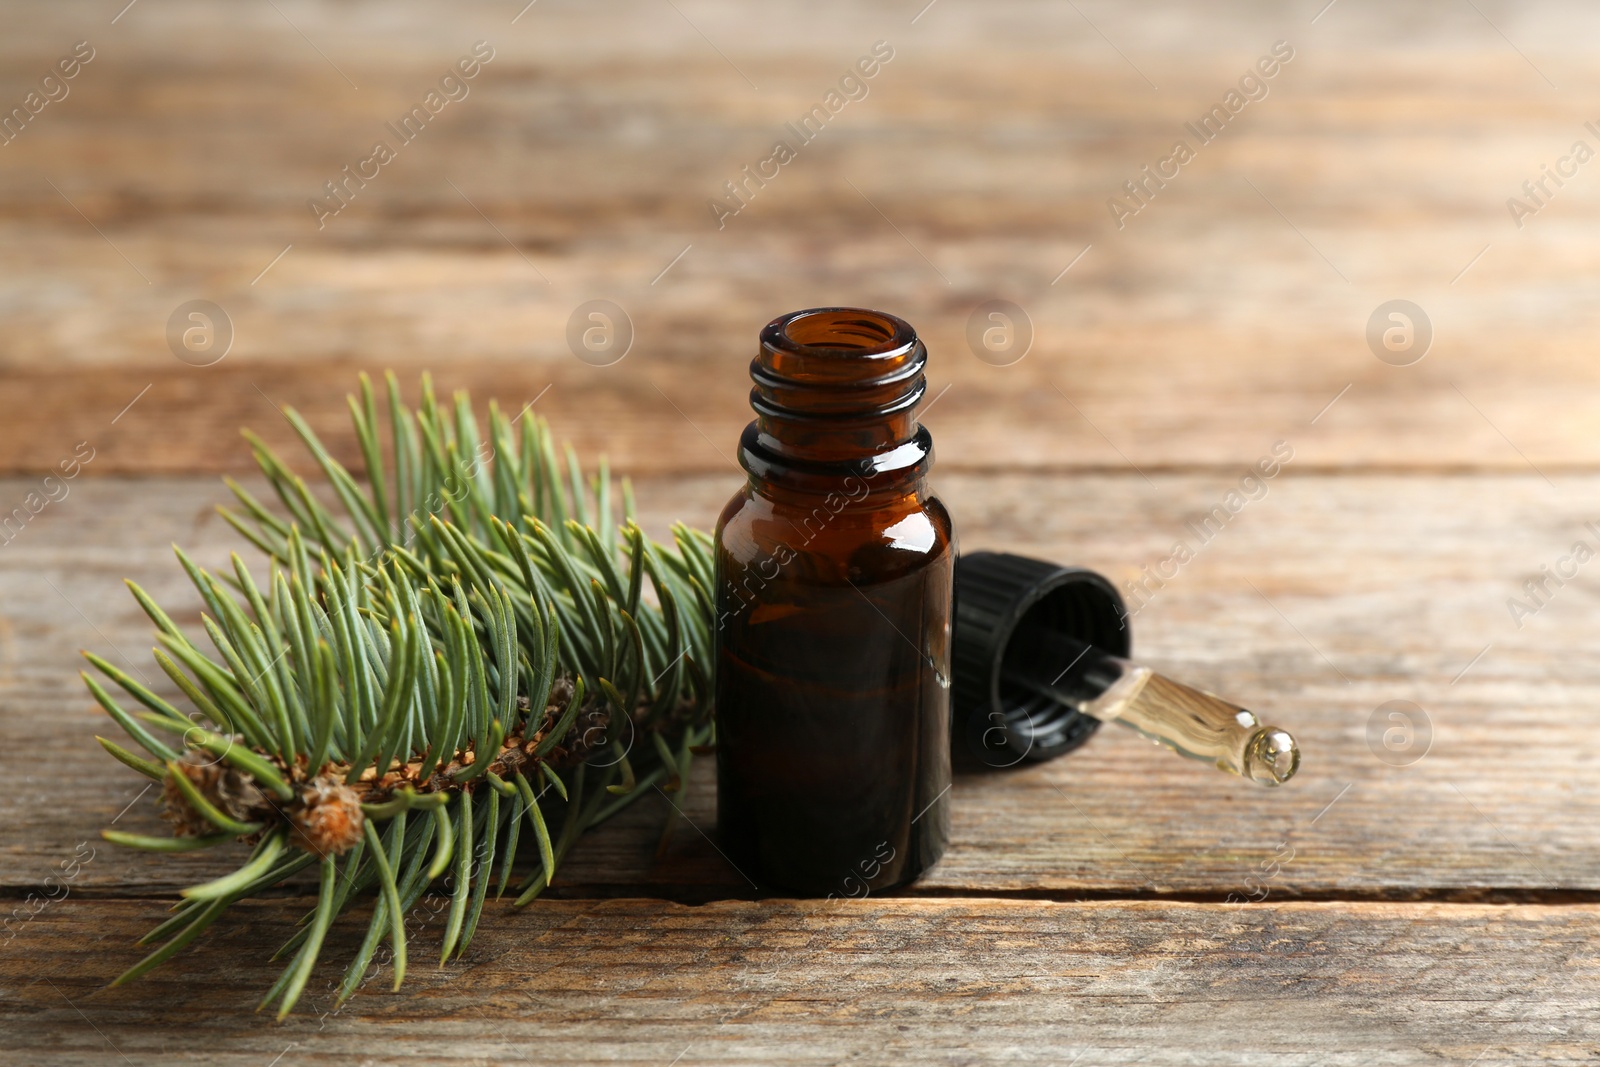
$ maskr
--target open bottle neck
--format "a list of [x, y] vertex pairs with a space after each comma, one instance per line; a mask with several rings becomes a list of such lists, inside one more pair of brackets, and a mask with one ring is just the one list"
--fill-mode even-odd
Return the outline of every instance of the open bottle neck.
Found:
[[855, 308], [824, 308], [795, 312], [771, 321], [761, 332], [759, 352], [751, 365], [751, 405], [757, 416], [741, 438], [740, 461], [754, 480], [800, 491], [830, 491], [830, 484], [850, 477], [865, 478], [881, 488], [910, 491], [931, 465], [931, 436], [916, 422], [915, 411], [925, 392], [926, 349], [907, 322], [889, 314]]

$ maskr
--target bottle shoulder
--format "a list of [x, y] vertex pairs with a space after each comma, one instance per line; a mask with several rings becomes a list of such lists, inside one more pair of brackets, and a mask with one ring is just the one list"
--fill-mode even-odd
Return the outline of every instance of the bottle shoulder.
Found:
[[880, 572], [902, 572], [955, 555], [955, 535], [950, 515], [941, 500], [924, 486], [893, 496], [840, 492], [769, 497], [747, 484], [732, 496], [718, 522], [716, 536], [719, 563], [746, 567], [773, 559], [781, 566], [792, 560], [806, 559], [807, 571], [869, 582]]

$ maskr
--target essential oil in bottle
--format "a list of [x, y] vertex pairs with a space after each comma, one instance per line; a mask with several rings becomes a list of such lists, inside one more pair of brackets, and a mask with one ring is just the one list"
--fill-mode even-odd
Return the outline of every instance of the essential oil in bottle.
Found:
[[926, 349], [907, 322], [882, 312], [826, 307], [784, 315], [765, 326], [751, 371], [754, 420], [741, 436], [740, 461], [750, 478], [724, 510], [716, 530], [716, 706], [719, 830], [728, 856], [747, 877], [808, 896], [857, 896], [911, 882], [938, 860], [948, 839], [950, 626], [955, 542], [949, 514], [927, 488], [932, 439], [914, 412], [925, 391]]

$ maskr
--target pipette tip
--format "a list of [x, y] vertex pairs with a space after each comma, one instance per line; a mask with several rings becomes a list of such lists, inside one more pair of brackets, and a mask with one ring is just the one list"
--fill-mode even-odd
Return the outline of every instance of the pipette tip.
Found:
[[1258, 783], [1271, 787], [1281, 785], [1292, 777], [1298, 769], [1300, 761], [1300, 751], [1293, 737], [1284, 730], [1273, 727], [1264, 727], [1252, 737], [1246, 748], [1245, 776]]

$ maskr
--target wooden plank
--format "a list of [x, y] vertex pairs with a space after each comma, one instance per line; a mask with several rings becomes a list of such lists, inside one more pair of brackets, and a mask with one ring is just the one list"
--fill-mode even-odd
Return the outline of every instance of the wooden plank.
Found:
[[[1313, 903], [1231, 906], [1138, 902], [1070, 903], [985, 901], [727, 902], [691, 908], [655, 901], [543, 902], [522, 912], [492, 905], [464, 962], [437, 970], [424, 964], [431, 931], [415, 938], [415, 960], [401, 995], [387, 992], [387, 970], [339, 1012], [328, 991], [341, 975], [333, 964], [316, 971], [299, 1012], [276, 1026], [250, 1010], [277, 972], [263, 957], [291, 932], [304, 902], [274, 901], [241, 906], [183, 958], [122, 989], [102, 986], [139, 955], [130, 940], [163, 915], [162, 901], [70, 902], [42, 913], [0, 950], [0, 1021], [9, 1054], [35, 1064], [102, 1064], [120, 1053], [129, 1062], [264, 1064], [285, 1053], [297, 1063], [385, 1062], [702, 1063], [978, 1062], [1350, 1065], [1579, 1063], [1590, 1055], [1600, 1032], [1592, 1007], [1600, 992], [1597, 907]], [[358, 923], [344, 923], [330, 936], [325, 962], [359, 940]]]
[[[933, 347], [934, 425], [946, 469], [1164, 467], [1237, 464], [1277, 437], [1303, 433], [1306, 465], [1543, 470], [1595, 466], [1600, 387], [1582, 271], [1600, 225], [1600, 201], [1581, 177], [1518, 228], [1505, 200], [1586, 132], [1595, 14], [1573, 3], [1497, 15], [1520, 55], [1479, 19], [1441, 10], [1331, 11], [1314, 25], [1245, 3], [1208, 5], [1204, 17], [1173, 3], [1141, 18], [1037, 3], [999, 3], [988, 16], [934, 9], [913, 23], [896, 5], [784, 5], [755, 19], [731, 4], [534, 9], [513, 27], [499, 5], [401, 5], [376, 28], [367, 12], [325, 2], [244, 14], [184, 1], [106, 21], [85, 5], [56, 5], [0, 45], [11, 100], [72, 41], [93, 35], [101, 54], [11, 146], [0, 182], [0, 390], [0, 472], [43, 471], [79, 440], [106, 443], [96, 473], [239, 469], [233, 434], [244, 421], [281, 433], [263, 396], [308, 408], [314, 425], [344, 441], [341, 399], [357, 367], [427, 368], [519, 405], [553, 382], [547, 404], [571, 436], [635, 471], [720, 470], [746, 415], [744, 367], [761, 323], [793, 307], [842, 302], [883, 306], [913, 320]], [[320, 230], [305, 205], [480, 36], [498, 50], [471, 90]], [[1105, 205], [1280, 37], [1298, 49], [1271, 88], [1122, 230]], [[721, 230], [706, 205], [879, 38], [897, 48], [870, 88]], [[615, 368], [588, 368], [567, 351], [566, 324], [580, 303], [601, 296], [623, 304], [636, 326], [635, 349]], [[1420, 302], [1435, 324], [1434, 351], [1411, 368], [1379, 363], [1362, 337], [1373, 309], [1394, 296]], [[200, 297], [229, 310], [237, 342], [222, 364], [200, 370], [173, 359], [163, 329], [178, 305]], [[1020, 303], [1036, 327], [1034, 350], [1012, 367], [982, 363], [964, 340], [970, 313], [991, 297]]]
[[[1442, 369], [1401, 378], [1375, 360], [1281, 384], [1250, 383], [1248, 375], [1189, 382], [1160, 365], [1129, 366], [1108, 341], [1091, 358], [1066, 335], [1060, 352], [1003, 369], [974, 360], [947, 322], [930, 376], [927, 424], [935, 436], [941, 470], [1144, 471], [1226, 469], [1248, 464], [1278, 440], [1293, 440], [1301, 468], [1555, 473], [1592, 470], [1600, 457], [1593, 444], [1600, 421], [1600, 389], [1556, 371], [1534, 378], [1488, 362], [1458, 383]], [[363, 368], [375, 377], [397, 366], [408, 396], [415, 398], [422, 373], [431, 372], [440, 390], [463, 388], [514, 413], [530, 403], [585, 455], [608, 454], [617, 469], [641, 475], [735, 470], [738, 435], [751, 419], [747, 368], [761, 324], [798, 301], [783, 298], [752, 309], [689, 352], [683, 339], [652, 338], [652, 350], [608, 369], [585, 366], [563, 351], [514, 362], [339, 362], [307, 366], [241, 360], [203, 369], [159, 364], [150, 368], [4, 372], [0, 384], [19, 406], [0, 427], [0, 474], [47, 472], [84, 442], [98, 452], [89, 475], [241, 472], [253, 466], [237, 432], [248, 425], [277, 448], [295, 442], [279, 408], [298, 409], [344, 463], [361, 470], [344, 403]], [[1237, 339], [1216, 334], [1206, 342], [1212, 352], [1237, 347]], [[1168, 351], [1177, 338], [1145, 336], [1144, 341]], [[1296, 362], [1316, 363], [1316, 349], [1303, 348]]]
[[[1306, 755], [1301, 776], [1281, 790], [1267, 791], [1155, 750], [1125, 730], [1107, 727], [1083, 751], [1045, 766], [961, 775], [954, 790], [954, 841], [920, 893], [1181, 895], [1209, 899], [1266, 889], [1279, 896], [1561, 900], [1600, 891], [1600, 809], [1590, 744], [1600, 680], [1587, 636], [1593, 597], [1580, 576], [1518, 629], [1505, 602], [1581, 538], [1592, 544], [1594, 477], [1481, 476], [1329, 475], [1299, 471], [1293, 461], [1159, 592], [1135, 619], [1137, 653], [1173, 676], [1230, 696], [1298, 735]], [[149, 676], [150, 627], [119, 583], [132, 575], [192, 625], [199, 610], [166, 546], [175, 539], [212, 564], [241, 543], [209, 510], [224, 494], [212, 479], [79, 480], [0, 551], [0, 746], [21, 758], [1, 803], [0, 883], [18, 895], [33, 891], [138, 795], [141, 782], [101, 754], [91, 737], [111, 728], [73, 678], [79, 646], [126, 658]], [[1222, 499], [1239, 475], [953, 475], [937, 479], [966, 549], [999, 548], [1097, 567], [1123, 581], [1164, 560], [1190, 517]], [[655, 800], [590, 839], [568, 868], [563, 892], [583, 895], [649, 892], [691, 901], [751, 890], [711, 849], [715, 797], [703, 762], [668, 854], [653, 861], [661, 811]], [[73, 881], [73, 893], [162, 891], [218, 873], [214, 856], [155, 861], [102, 847]], [[658, 532], [674, 517], [708, 525], [738, 481], [732, 475], [641, 480], [643, 520]], [[1407, 766], [1390, 765], [1368, 743], [1391, 725], [1383, 708], [1390, 700], [1416, 701], [1432, 720], [1431, 750]], [[153, 831], [159, 824], [146, 796], [117, 825]], [[20, 499], [32, 480], [0, 481], [0, 500]]]

